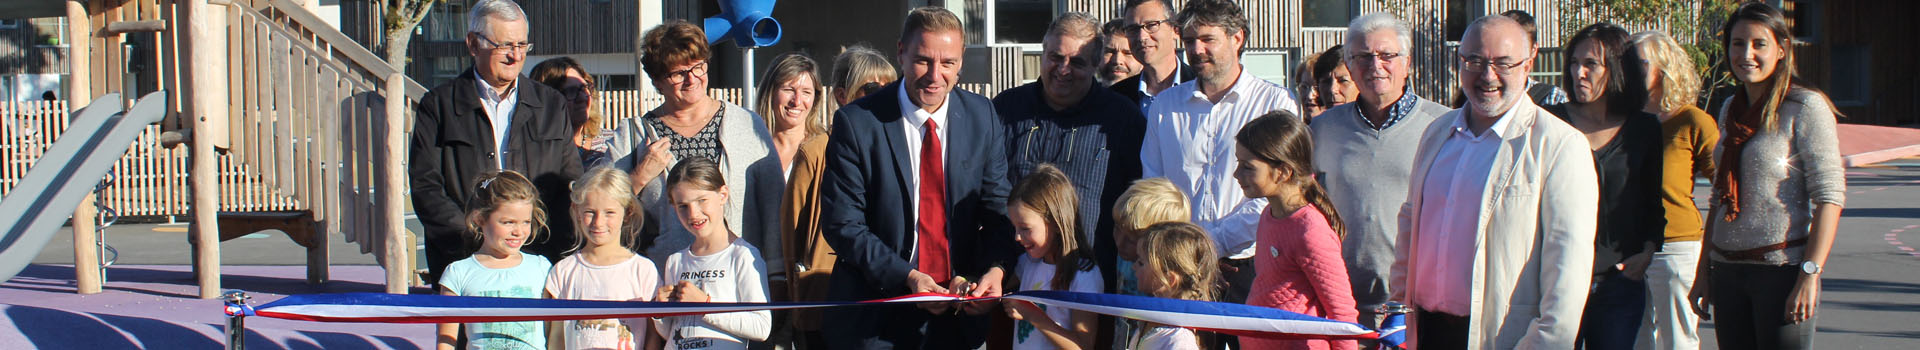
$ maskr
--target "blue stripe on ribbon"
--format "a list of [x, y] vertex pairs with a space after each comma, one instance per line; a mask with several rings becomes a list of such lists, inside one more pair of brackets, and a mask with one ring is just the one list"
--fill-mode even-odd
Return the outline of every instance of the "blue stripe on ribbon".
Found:
[[[956, 302], [970, 299], [936, 295], [913, 295], [897, 298], [857, 302], [694, 303], [669, 302], [603, 301], [361, 293], [292, 295], [255, 308], [255, 314], [263, 317], [326, 322], [379, 322], [388, 323], [489, 322], [649, 317], [782, 309], [838, 307], [885, 304], [908, 304], [933, 299]], [[1332, 320], [1271, 308], [1219, 302], [1182, 300], [1138, 296], [1057, 291], [1021, 291], [1002, 298], [1050, 305], [1176, 326], [1234, 334], [1296, 339], [1372, 339], [1382, 335], [1357, 324]], [[1387, 338], [1404, 337], [1401, 333], [1388, 333]]]

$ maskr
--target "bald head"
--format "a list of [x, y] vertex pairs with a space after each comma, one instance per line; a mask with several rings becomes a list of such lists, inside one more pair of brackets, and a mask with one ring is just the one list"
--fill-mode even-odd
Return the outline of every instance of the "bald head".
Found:
[[1521, 24], [1510, 18], [1495, 15], [1480, 18], [1469, 25], [1461, 42], [1457, 60], [1460, 75], [1459, 87], [1467, 98], [1467, 109], [1473, 116], [1495, 119], [1526, 97], [1527, 73], [1532, 70], [1533, 48], [1528, 34]]

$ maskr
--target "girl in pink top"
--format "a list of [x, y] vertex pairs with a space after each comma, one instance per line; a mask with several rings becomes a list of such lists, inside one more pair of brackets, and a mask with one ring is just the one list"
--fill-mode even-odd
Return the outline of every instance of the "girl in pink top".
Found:
[[[1249, 122], [1235, 135], [1237, 168], [1233, 174], [1248, 198], [1267, 198], [1269, 205], [1260, 217], [1256, 233], [1255, 278], [1246, 304], [1269, 307], [1346, 322], [1356, 322], [1357, 314], [1348, 275], [1341, 256], [1342, 222], [1327, 198], [1326, 191], [1312, 178], [1311, 140], [1307, 126], [1297, 117], [1286, 111], [1274, 111]], [[1268, 339], [1244, 336], [1239, 338], [1244, 349], [1355, 349], [1359, 346], [1352, 340], [1316, 340]]]

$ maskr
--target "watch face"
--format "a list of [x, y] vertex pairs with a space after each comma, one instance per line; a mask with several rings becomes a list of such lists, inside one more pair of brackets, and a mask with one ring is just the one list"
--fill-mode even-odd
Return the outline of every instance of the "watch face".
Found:
[[1809, 274], [1816, 274], [1820, 271], [1820, 266], [1810, 261], [1801, 263], [1801, 267], [1804, 273]]

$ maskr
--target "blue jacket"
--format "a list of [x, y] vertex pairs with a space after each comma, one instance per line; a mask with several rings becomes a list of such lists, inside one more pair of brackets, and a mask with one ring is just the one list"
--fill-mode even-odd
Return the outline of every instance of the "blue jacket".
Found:
[[[913, 256], [916, 245], [915, 218], [909, 208], [909, 179], [919, 174], [911, 173], [905, 138], [920, 135], [905, 135], [896, 82], [837, 111], [826, 150], [821, 193], [821, 226], [828, 243], [838, 255], [828, 295], [831, 300], [865, 300], [910, 294], [906, 286], [907, 274], [917, 266]], [[979, 95], [957, 90], [949, 94], [946, 141], [947, 229], [953, 275], [975, 279], [997, 265], [1009, 271], [1022, 251], [1015, 242], [1006, 214], [1006, 198], [1011, 187], [1006, 178], [1005, 141], [1001, 124], [990, 101]]]

